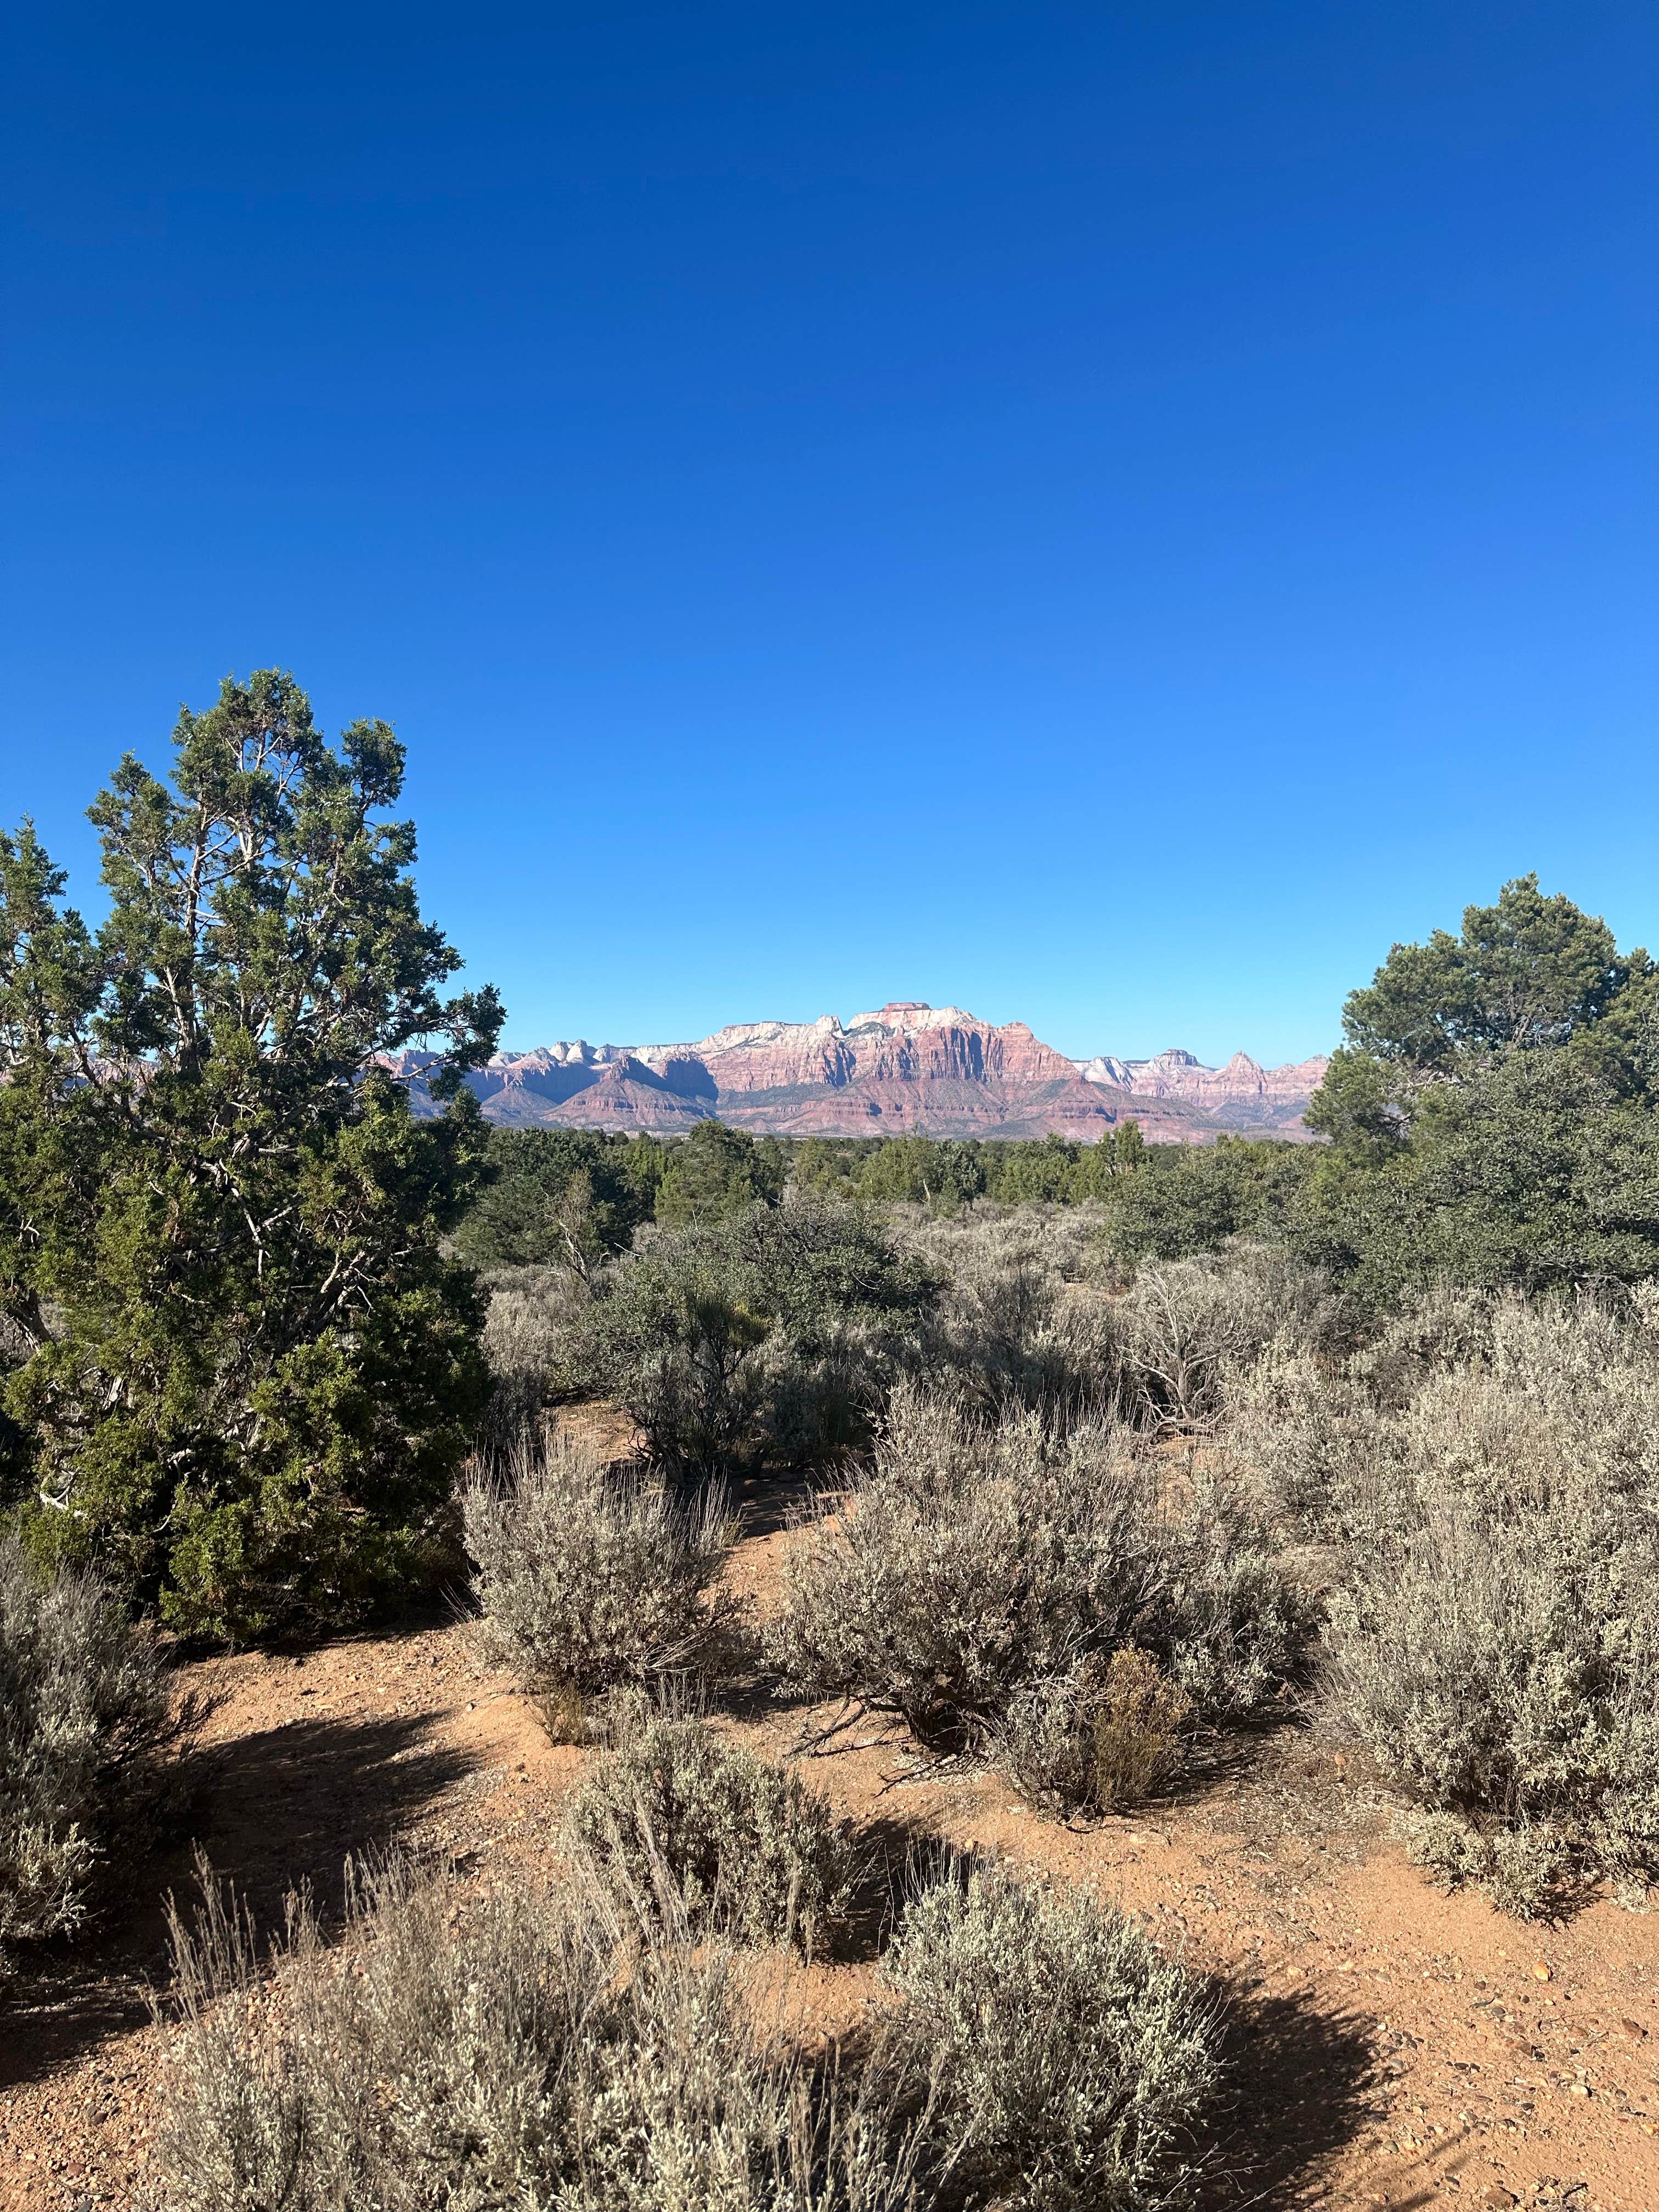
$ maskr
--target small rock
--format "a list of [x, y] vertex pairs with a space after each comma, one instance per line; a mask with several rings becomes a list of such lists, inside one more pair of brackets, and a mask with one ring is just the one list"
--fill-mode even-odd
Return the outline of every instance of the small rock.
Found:
[[1641, 2022], [1628, 2017], [1622, 2017], [1619, 2022], [1620, 2029], [1628, 2037], [1638, 2040], [1645, 2038], [1649, 2031]]
[[1552, 1970], [1546, 1962], [1540, 1960], [1534, 1964], [1531, 1971], [1534, 1979], [1547, 1983], [1552, 1978]]

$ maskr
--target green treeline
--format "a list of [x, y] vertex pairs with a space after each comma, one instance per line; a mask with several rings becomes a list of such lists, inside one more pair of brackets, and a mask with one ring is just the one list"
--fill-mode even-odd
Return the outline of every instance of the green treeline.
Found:
[[586, 1274], [605, 1257], [627, 1249], [638, 1226], [651, 1219], [673, 1227], [728, 1218], [758, 1203], [777, 1206], [789, 1189], [860, 1203], [915, 1205], [944, 1215], [980, 1201], [996, 1206], [1103, 1204], [1114, 1242], [1125, 1259], [1179, 1257], [1216, 1247], [1232, 1236], [1280, 1231], [1311, 1164], [1307, 1146], [1223, 1136], [1212, 1146], [1147, 1146], [1133, 1121], [1091, 1145], [1050, 1136], [1040, 1140], [756, 1137], [711, 1119], [671, 1139], [579, 1130], [490, 1132], [488, 1156], [495, 1175], [456, 1237], [461, 1255], [483, 1268], [559, 1262]]

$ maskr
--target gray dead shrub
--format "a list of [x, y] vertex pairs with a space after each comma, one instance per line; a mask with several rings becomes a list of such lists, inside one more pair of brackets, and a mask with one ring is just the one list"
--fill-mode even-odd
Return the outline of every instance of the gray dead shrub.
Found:
[[1024, 2212], [1146, 2212], [1177, 2202], [1190, 2175], [1188, 2146], [1218, 2079], [1216, 2014], [1201, 1986], [1179, 1963], [1164, 1957], [1126, 1917], [1082, 1893], [1059, 1894], [1022, 1886], [993, 1870], [932, 1886], [910, 1902], [881, 1973], [896, 2002], [880, 2025], [871, 2065], [897, 2106], [922, 2115], [924, 2203], [1017, 2208]]
[[13, 1534], [0, 1540], [0, 1945], [36, 1941], [74, 1931], [86, 1917], [117, 1859], [128, 1862], [148, 1841], [173, 1790], [176, 1753], [191, 1732], [193, 1711], [174, 1712], [165, 1664], [153, 1640], [132, 1626], [112, 1594], [91, 1574], [64, 1571], [44, 1579]]
[[566, 1818], [572, 1848], [622, 1911], [651, 1930], [668, 1917], [699, 1931], [711, 1928], [750, 1943], [793, 1943], [809, 1954], [846, 1914], [856, 1865], [854, 1842], [823, 1797], [807, 1788], [799, 1776], [719, 1737], [696, 1718], [657, 1718], [604, 1757], [576, 1791]]
[[174, 1918], [174, 1990], [162, 2016], [172, 2027], [154, 2155], [156, 2212], [574, 2212], [601, 2204], [624, 2212], [793, 2212], [805, 2205], [878, 2212], [908, 2201], [905, 2143], [777, 2039], [757, 2033], [726, 1953], [678, 1939], [619, 1951], [618, 1927], [572, 1894], [505, 1886], [472, 1894], [399, 1862], [354, 1882], [340, 1938], [327, 1942], [307, 1899], [290, 1899], [287, 1932], [262, 1967], [252, 1931], [210, 1881], [205, 1911], [192, 1928]]
[[543, 1695], [571, 1711], [614, 1686], [695, 1678], [715, 1664], [732, 1624], [732, 1608], [714, 1589], [733, 1542], [734, 1528], [722, 1492], [715, 1489], [689, 1504], [664, 1493], [644, 1472], [604, 1465], [583, 1443], [557, 1434], [532, 1443], [521, 1438], [504, 1462], [477, 1474], [463, 1497], [465, 1542], [477, 1569], [476, 1587], [486, 1644], [524, 1673]]
[[1272, 1248], [1240, 1243], [1219, 1254], [1144, 1265], [1120, 1304], [1127, 1361], [1146, 1419], [1179, 1428], [1207, 1428], [1221, 1413], [1229, 1381], [1254, 1364], [1275, 1337], [1316, 1341], [1328, 1324], [1329, 1299], [1322, 1279], [1288, 1255]]

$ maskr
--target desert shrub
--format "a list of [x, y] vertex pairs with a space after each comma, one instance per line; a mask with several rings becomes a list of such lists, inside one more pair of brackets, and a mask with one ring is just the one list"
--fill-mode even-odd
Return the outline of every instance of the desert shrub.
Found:
[[588, 1275], [566, 1263], [508, 1267], [486, 1279], [489, 1296], [482, 1340], [492, 1387], [480, 1431], [487, 1446], [498, 1451], [509, 1447], [520, 1432], [534, 1429], [546, 1407], [569, 1394], [569, 1378], [565, 1370], [570, 1341], [592, 1297]]
[[1222, 1501], [1200, 1486], [1179, 1503], [1162, 1497], [1151, 1468], [1123, 1433], [1098, 1426], [1057, 1433], [1030, 1413], [985, 1422], [953, 1401], [897, 1392], [872, 1468], [855, 1475], [836, 1510], [805, 1529], [786, 1559], [784, 1606], [769, 1630], [773, 1653], [787, 1676], [816, 1696], [842, 1695], [900, 1713], [923, 1740], [980, 1741], [1006, 1717], [1017, 1692], [1068, 1679], [1080, 1661], [1133, 1646], [1147, 1650], [1204, 1717], [1224, 1717], [1257, 1703], [1297, 1667], [1314, 1621], [1309, 1601], [1283, 1577], [1267, 1535], [1242, 1499]]
[[[1472, 1305], [1461, 1297], [1412, 1315], [1333, 1374], [1306, 1360], [1268, 1359], [1242, 1395], [1229, 1439], [1310, 1533], [1330, 1547], [1332, 1637], [1323, 1704], [1330, 1723], [1363, 1741], [1404, 1803], [1419, 1854], [1449, 1881], [1477, 1880], [1509, 1909], [1535, 1912], [1595, 1879], [1644, 1883], [1659, 1875], [1659, 1349], [1647, 1302], [1531, 1305], [1510, 1295]], [[1443, 1357], [1437, 1357], [1428, 1323], [1437, 1315]]]
[[213, 1887], [197, 1928], [174, 1923], [173, 2027], [154, 2154], [159, 2212], [429, 2212], [429, 2208], [609, 2205], [643, 2211], [720, 2204], [761, 2212], [844, 2201], [850, 2212], [878, 2212], [907, 2201], [904, 2147], [842, 2106], [787, 2048], [757, 2037], [726, 1954], [677, 1941], [644, 1947], [619, 1974], [616, 1927], [570, 1897], [505, 1887], [475, 1895], [399, 1863], [354, 1883], [342, 1939], [326, 1943], [308, 1899], [290, 1899], [289, 1929], [262, 1975], [252, 1931]]
[[915, 1224], [909, 1231], [912, 1243], [946, 1279], [927, 1340], [923, 1369], [945, 1378], [987, 1413], [1023, 1405], [1060, 1422], [1102, 1418], [1123, 1410], [1133, 1396], [1116, 1304], [1098, 1274], [1098, 1208], [987, 1210], [965, 1219]]
[[1654, 1596], [1659, 1549], [1650, 1534], [1635, 1541], [1604, 1513], [1556, 1510], [1504, 1523], [1453, 1510], [1428, 1525], [1379, 1572], [1358, 1568], [1338, 1602], [1330, 1700], [1421, 1818], [1408, 1824], [1421, 1857], [1450, 1881], [1475, 1879], [1509, 1909], [1530, 1914], [1599, 1875], [1648, 1883], [1659, 1875], [1659, 1603]]
[[635, 1229], [653, 1216], [657, 1188], [667, 1164], [667, 1149], [654, 1138], [579, 1129], [517, 1129], [495, 1127], [488, 1133], [488, 1162], [494, 1178], [483, 1188], [455, 1233], [456, 1249], [467, 1262], [485, 1270], [526, 1269], [559, 1266], [585, 1276], [608, 1255], [626, 1249]]
[[1106, 1210], [1103, 1231], [1110, 1248], [1129, 1266], [1182, 1260], [1222, 1249], [1236, 1237], [1278, 1240], [1314, 1163], [1311, 1147], [1280, 1140], [1223, 1136], [1212, 1146], [1156, 1146], [1145, 1148], [1133, 1167], [1102, 1185]]
[[933, 1885], [912, 1900], [881, 1970], [896, 2005], [880, 2026], [872, 2067], [890, 2083], [896, 2105], [923, 2114], [923, 2203], [1018, 2207], [1021, 2212], [1151, 2212], [1176, 2200], [1185, 2176], [1183, 2148], [1216, 2084], [1218, 2068], [1215, 2015], [1200, 1986], [1179, 1964], [1164, 1958], [1126, 1917], [1079, 1893], [1061, 1896], [1021, 1886], [994, 1872]]
[[717, 1220], [744, 1214], [757, 1205], [776, 1206], [781, 1200], [787, 1173], [787, 1152], [775, 1138], [758, 1137], [711, 1118], [695, 1123], [685, 1136], [670, 1144], [655, 1195], [656, 1219], [672, 1224]]
[[1338, 1324], [1323, 1283], [1316, 1273], [1271, 1247], [1236, 1244], [1224, 1254], [1144, 1265], [1121, 1304], [1125, 1359], [1147, 1419], [1187, 1428], [1207, 1425], [1221, 1412], [1228, 1380], [1255, 1361], [1275, 1336], [1293, 1342], [1321, 1342]]
[[730, 1608], [710, 1593], [730, 1551], [734, 1530], [721, 1492], [714, 1490], [688, 1504], [665, 1495], [641, 1470], [604, 1467], [587, 1446], [559, 1434], [532, 1443], [522, 1439], [501, 1464], [480, 1472], [464, 1494], [466, 1548], [478, 1566], [476, 1586], [486, 1641], [548, 1696], [580, 1701], [619, 1685], [695, 1675], [710, 1664], [731, 1625]]
[[1182, 1762], [1182, 1730], [1192, 1712], [1191, 1701], [1146, 1653], [1124, 1647], [1104, 1659], [1091, 1654], [1060, 1677], [1029, 1683], [1015, 1692], [992, 1736], [1000, 1765], [1023, 1796], [1045, 1808], [1103, 1812], [1143, 1802], [1175, 1775]]
[[820, 1463], [863, 1444], [880, 1402], [937, 1291], [932, 1278], [864, 1209], [805, 1191], [782, 1206], [757, 1205], [739, 1214], [659, 1234], [597, 1281], [595, 1300], [570, 1340], [568, 1373], [623, 1404], [641, 1429], [654, 1461], [685, 1481], [753, 1468]]
[[808, 1789], [798, 1776], [717, 1737], [697, 1718], [655, 1718], [603, 1759], [574, 1795], [567, 1817], [571, 1842], [621, 1908], [651, 1928], [661, 1923], [666, 1900], [673, 1917], [696, 1930], [710, 1927], [750, 1942], [792, 1942], [809, 1952], [846, 1910], [854, 1872], [854, 1846], [823, 1798]]
[[43, 1939], [76, 1929], [92, 1906], [117, 1855], [127, 1861], [141, 1848], [167, 1801], [173, 1775], [173, 1754], [189, 1732], [192, 1713], [174, 1714], [164, 1663], [153, 1640], [131, 1627], [113, 1596], [89, 1573], [64, 1571], [43, 1577], [12, 1534], [0, 1540], [0, 1944]]
[[770, 1630], [774, 1651], [788, 1675], [817, 1695], [842, 1693], [899, 1711], [924, 1739], [969, 1732], [994, 1717], [1022, 1680], [1063, 1671], [1080, 1646], [1126, 1642], [1156, 1579], [1148, 1502], [1140, 1470], [1108, 1431], [1079, 1430], [1058, 1442], [1031, 1413], [986, 1423], [954, 1401], [906, 1389], [896, 1394], [872, 1468], [853, 1477], [838, 1511], [807, 1529], [785, 1558], [785, 1606]]

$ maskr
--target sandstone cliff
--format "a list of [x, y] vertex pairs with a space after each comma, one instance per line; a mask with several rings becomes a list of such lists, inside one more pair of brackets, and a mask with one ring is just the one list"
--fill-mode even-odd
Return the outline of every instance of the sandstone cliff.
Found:
[[1266, 1070], [1241, 1050], [1220, 1069], [1208, 1068], [1183, 1049], [1172, 1047], [1146, 1060], [1120, 1060], [1103, 1056], [1075, 1064], [1086, 1080], [1106, 1088], [1121, 1089], [1143, 1097], [1188, 1101], [1231, 1127], [1276, 1131], [1286, 1134], [1301, 1134], [1301, 1115], [1308, 1099], [1322, 1079], [1328, 1061], [1326, 1056]]
[[[1044, 1043], [1023, 1023], [992, 1025], [960, 1009], [892, 1001], [843, 1025], [834, 1015], [805, 1024], [775, 1021], [732, 1024], [695, 1043], [624, 1047], [572, 1042], [496, 1057], [471, 1080], [488, 1120], [512, 1127], [582, 1127], [674, 1132], [710, 1115], [761, 1133], [862, 1136], [915, 1130], [942, 1136], [1036, 1137], [1052, 1132], [1091, 1141], [1133, 1118], [1150, 1141], [1206, 1142], [1228, 1127], [1302, 1137], [1301, 1109], [1324, 1072], [1323, 1059], [1266, 1071], [1242, 1053], [1215, 1071], [1176, 1048], [1140, 1062], [1104, 1055], [1074, 1062]], [[419, 1076], [425, 1055], [404, 1054], [397, 1064], [420, 1110], [433, 1110]]]

